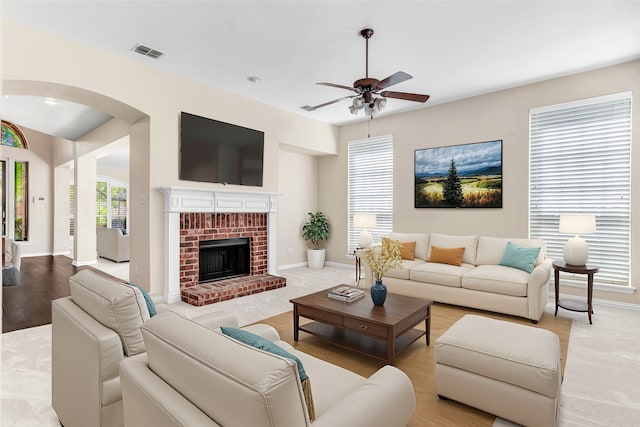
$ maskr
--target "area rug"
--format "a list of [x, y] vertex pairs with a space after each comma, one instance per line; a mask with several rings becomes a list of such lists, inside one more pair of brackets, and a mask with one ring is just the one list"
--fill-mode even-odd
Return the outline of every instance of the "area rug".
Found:
[[[560, 336], [562, 370], [565, 366], [572, 319], [551, 316], [546, 312], [537, 326], [525, 319], [500, 315], [440, 304], [433, 304], [432, 309], [431, 334], [431, 345], [427, 347], [424, 336], [395, 358], [395, 365], [410, 377], [414, 386], [417, 401], [416, 410], [408, 426], [415, 427], [455, 425], [494, 426], [495, 416], [450, 400], [439, 400], [435, 393], [434, 370], [434, 341], [465, 314], [474, 314], [550, 330]], [[386, 364], [384, 361], [349, 351], [328, 343], [301, 331], [298, 343], [293, 341], [292, 312], [287, 312], [258, 322], [269, 324], [276, 328], [283, 339], [302, 351], [367, 377]], [[499, 421], [496, 425], [513, 425]], [[425, 324], [421, 324], [418, 328], [423, 328]], [[302, 323], [307, 319], [301, 319]]]

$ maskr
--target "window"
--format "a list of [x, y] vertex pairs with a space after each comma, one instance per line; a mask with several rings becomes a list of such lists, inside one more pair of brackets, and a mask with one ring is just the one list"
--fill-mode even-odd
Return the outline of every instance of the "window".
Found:
[[75, 185], [70, 183], [69, 190], [69, 223], [70, 237], [74, 237], [75, 233], [75, 212], [76, 208], [75, 189]]
[[597, 233], [583, 236], [589, 245], [589, 262], [601, 268], [595, 278], [600, 283], [629, 286], [630, 262], [631, 100], [631, 93], [627, 92], [569, 103], [532, 109], [530, 113], [530, 237], [544, 239], [547, 243], [548, 257], [562, 260], [564, 243], [572, 236], [558, 233], [559, 215], [572, 213], [596, 215]]
[[128, 195], [128, 191], [127, 184], [113, 178], [105, 177], [98, 177], [96, 184], [96, 227], [120, 228], [124, 230], [128, 229], [127, 221], [128, 217], [128, 205], [127, 201]]
[[379, 241], [382, 236], [392, 232], [393, 224], [393, 139], [391, 135], [348, 142], [348, 253], [352, 253], [356, 248], [359, 235], [362, 230], [353, 226], [353, 218], [355, 213], [376, 213], [376, 228], [368, 230], [373, 235], [374, 241]]
[[10, 159], [0, 161], [0, 173], [2, 197], [2, 235], [11, 237], [16, 241], [28, 241], [28, 162], [15, 161]]
[[[0, 162], [0, 189], [2, 193], [2, 235], [11, 237], [16, 241], [28, 241], [28, 162], [5, 159]], [[3, 120], [1, 124], [1, 145], [21, 149], [28, 149], [28, 141], [18, 126]]]

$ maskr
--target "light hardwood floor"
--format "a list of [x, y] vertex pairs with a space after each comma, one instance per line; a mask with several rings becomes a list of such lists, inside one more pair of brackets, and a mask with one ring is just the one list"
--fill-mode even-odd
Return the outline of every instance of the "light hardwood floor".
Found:
[[[435, 393], [434, 362], [434, 341], [465, 314], [478, 314], [493, 318], [551, 330], [560, 337], [562, 369], [564, 373], [571, 325], [571, 319], [554, 317], [546, 313], [537, 325], [533, 325], [529, 320], [506, 316], [435, 303], [432, 307], [431, 345], [427, 347], [424, 337], [416, 342], [396, 358], [395, 365], [410, 377], [415, 388], [417, 405], [409, 426], [414, 427], [437, 426], [493, 426], [495, 416], [450, 400], [439, 400]], [[383, 361], [355, 353], [327, 343], [301, 331], [298, 343], [293, 341], [292, 313], [288, 312], [260, 321], [271, 325], [277, 329], [283, 339], [301, 351], [310, 354], [364, 376], [368, 377], [385, 364]], [[307, 320], [301, 318], [301, 324]], [[419, 327], [423, 328], [425, 324], [421, 323]]]

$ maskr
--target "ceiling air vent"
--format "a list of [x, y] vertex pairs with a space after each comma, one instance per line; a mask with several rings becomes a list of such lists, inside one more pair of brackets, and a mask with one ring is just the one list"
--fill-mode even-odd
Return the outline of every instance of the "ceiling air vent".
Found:
[[161, 52], [148, 47], [141, 44], [137, 44], [133, 47], [133, 51], [142, 55], [150, 57], [155, 59], [156, 58], [157, 58], [164, 54]]

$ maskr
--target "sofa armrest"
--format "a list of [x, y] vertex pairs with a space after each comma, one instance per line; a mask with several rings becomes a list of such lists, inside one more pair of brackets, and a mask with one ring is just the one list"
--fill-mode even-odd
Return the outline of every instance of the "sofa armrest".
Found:
[[321, 415], [312, 423], [312, 427], [330, 427], [347, 425], [351, 427], [405, 427], [411, 418], [416, 407], [415, 393], [411, 382], [405, 373], [392, 366], [386, 365], [375, 373], [363, 384]]
[[537, 322], [541, 317], [548, 302], [548, 285], [551, 274], [553, 260], [548, 258], [543, 261], [542, 263], [535, 267], [528, 279], [527, 286], [527, 292], [528, 308], [529, 314], [528, 318]]

